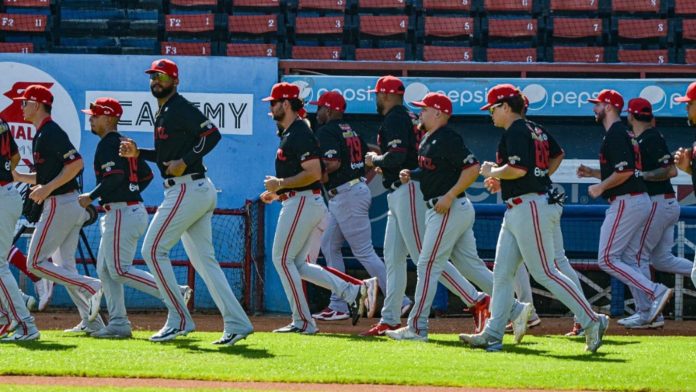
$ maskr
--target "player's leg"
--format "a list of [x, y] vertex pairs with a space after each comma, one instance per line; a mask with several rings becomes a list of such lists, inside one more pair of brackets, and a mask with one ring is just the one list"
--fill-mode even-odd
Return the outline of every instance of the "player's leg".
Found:
[[[326, 261], [327, 266], [341, 272], [346, 272], [341, 249], [345, 240], [343, 234], [334, 214], [329, 211], [326, 215], [326, 228], [321, 238], [321, 249]], [[328, 309], [314, 315], [318, 319], [327, 319], [331, 320], [344, 319], [348, 319], [348, 305], [336, 293], [332, 292]], [[308, 243], [312, 243], [311, 237]]]
[[493, 287], [493, 273], [479, 256], [477, 251], [477, 247], [472, 224], [471, 227], [464, 231], [455, 245], [452, 254], [451, 259], [455, 261], [463, 276], [465, 277], [482, 291], [490, 295]]
[[680, 211], [679, 205], [675, 199], [660, 200], [660, 211], [656, 218], [662, 225], [662, 230], [658, 233], [659, 237], [650, 257], [650, 262], [656, 270], [685, 276], [689, 276], [693, 266], [692, 262], [684, 258], [678, 257], [673, 254], [674, 238], [674, 229], [679, 219]]

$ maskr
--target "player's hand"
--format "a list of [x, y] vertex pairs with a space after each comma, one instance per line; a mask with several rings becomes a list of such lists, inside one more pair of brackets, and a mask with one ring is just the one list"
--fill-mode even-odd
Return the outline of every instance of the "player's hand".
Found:
[[679, 148], [674, 155], [674, 161], [676, 166], [681, 170], [688, 173], [691, 172], [690, 163], [692, 156], [692, 149]]
[[365, 158], [365, 165], [368, 167], [373, 167], [374, 165], [373, 160], [377, 155], [375, 152], [371, 151], [370, 151], [366, 153]]
[[168, 161], [163, 163], [167, 168], [165, 174], [171, 175], [175, 177], [182, 176], [187, 166], [183, 159], [177, 159], [179, 160]]
[[582, 164], [580, 165], [579, 165], [576, 171], [576, 173], [579, 178], [588, 177], [593, 177], [593, 169], [589, 167]]
[[405, 184], [409, 182], [410, 180], [410, 170], [408, 169], [402, 169], [399, 174], [399, 178], [402, 184]]
[[261, 201], [265, 203], [265, 204], [269, 204], [278, 199], [280, 197], [274, 192], [265, 191], [259, 196], [261, 200]]
[[493, 162], [488, 161], [484, 161], [480, 168], [480, 174], [485, 177], [491, 177], [491, 171], [498, 165]]
[[265, 187], [267, 191], [275, 193], [276, 192], [282, 188], [282, 180], [274, 176], [266, 176], [264, 182], [264, 187]]
[[501, 189], [501, 184], [499, 179], [492, 177], [487, 177], [484, 181], [484, 185], [486, 189], [487, 189], [489, 193], [494, 194], [500, 191]]
[[92, 203], [93, 200], [91, 198], [89, 194], [85, 193], [78, 196], [78, 201], [81, 207], [85, 208]]
[[46, 198], [50, 196], [50, 195], [53, 190], [50, 186], [44, 185], [35, 185], [29, 189], [31, 190], [29, 195], [30, 199], [38, 204], [42, 204]]
[[439, 213], [440, 214], [446, 214], [449, 210], [454, 199], [453, 197], [448, 194], [446, 194], [441, 197], [438, 200], [434, 207], [435, 212]]
[[123, 157], [130, 158], [137, 158], [139, 155], [139, 151], [135, 142], [133, 139], [123, 137], [119, 140], [121, 140], [119, 148], [119, 155]]
[[603, 187], [599, 184], [594, 184], [588, 187], [588, 193], [592, 198], [596, 198], [600, 197], [603, 192]]

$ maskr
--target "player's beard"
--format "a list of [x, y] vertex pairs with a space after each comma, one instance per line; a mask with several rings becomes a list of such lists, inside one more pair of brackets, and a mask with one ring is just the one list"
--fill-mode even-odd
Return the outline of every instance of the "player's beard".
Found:
[[604, 112], [604, 111], [599, 112], [601, 113], [595, 114], [595, 121], [598, 123], [602, 124], [604, 120], [606, 115]]
[[384, 107], [383, 103], [379, 100], [377, 100], [376, 107], [377, 114], [382, 115]]
[[155, 87], [156, 85], [151, 86], [151, 91], [152, 95], [156, 98], [162, 98], [166, 97], [172, 93], [174, 89], [174, 85], [172, 83], [172, 85], [168, 87], [164, 87], [160, 85], [159, 84], [160, 90], [156, 92]]
[[418, 130], [423, 132], [427, 132], [428, 130], [425, 125], [422, 121], [419, 121], [417, 127]]

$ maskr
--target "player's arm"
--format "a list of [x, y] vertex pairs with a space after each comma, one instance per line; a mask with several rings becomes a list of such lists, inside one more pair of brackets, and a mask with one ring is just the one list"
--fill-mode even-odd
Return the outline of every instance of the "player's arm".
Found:
[[677, 168], [672, 164], [667, 167], [661, 167], [647, 172], [643, 172], [642, 176], [645, 181], [652, 181], [650, 182], [658, 181], [662, 181], [667, 180], [676, 176], [677, 176]]
[[152, 181], [154, 177], [152, 170], [149, 166], [143, 159], [139, 159], [138, 164], [137, 177], [138, 175], [138, 184], [140, 192], [144, 191], [149, 185]]
[[382, 131], [382, 137], [388, 147], [380, 156], [374, 152], [368, 152], [365, 157], [365, 164], [369, 167], [400, 167], [407, 158], [407, 145], [409, 138], [409, 132], [412, 132], [412, 124], [408, 121], [401, 121], [397, 118], [393, 118], [384, 124]]
[[36, 184], [36, 173], [29, 173], [25, 174], [17, 172], [16, 169], [18, 165], [21, 158], [19, 153], [18, 146], [8, 131], [7, 136], [9, 139], [11, 156], [10, 163], [10, 167], [11, 171], [14, 181], [22, 182], [32, 184]]
[[619, 137], [619, 133], [612, 135], [612, 140], [608, 140], [608, 144], [616, 147], [610, 150], [606, 158], [609, 163], [614, 166], [614, 170], [612, 174], [598, 184], [594, 184], [589, 187], [588, 191], [592, 197], [597, 197], [606, 191], [622, 184], [627, 181], [630, 177], [635, 175], [636, 165], [636, 158], [634, 154], [633, 147], [629, 139], [625, 137]]
[[205, 119], [205, 121], [199, 124], [196, 133], [197, 142], [192, 149], [185, 154], [182, 159], [187, 166], [201, 159], [211, 151], [218, 143], [221, 139], [221, 135], [217, 127], [216, 127], [199, 112], [196, 112], [200, 115], [199, 119]]
[[303, 187], [314, 183], [321, 180], [322, 176], [322, 167], [320, 157], [320, 150], [318, 140], [312, 135], [295, 134], [287, 141], [287, 149], [284, 153], [288, 156], [296, 156], [300, 162], [302, 169], [299, 173], [293, 176], [284, 178], [279, 178], [272, 176], [266, 176], [264, 183], [266, 190], [270, 192], [276, 192], [282, 189], [297, 188]]
[[555, 157], [550, 158], [549, 163], [549, 169], [548, 175], [550, 176], [557, 171], [558, 168], [560, 167], [561, 163], [565, 156], [565, 152], [561, 152], [561, 154]]
[[330, 133], [330, 129], [323, 127], [317, 131], [317, 137], [319, 141], [321, 153], [321, 158], [326, 170], [326, 174], [332, 173], [338, 170], [341, 166], [340, 141]]
[[80, 204], [86, 203], [85, 195], [89, 197], [88, 204], [97, 199], [103, 195], [108, 194], [116, 190], [119, 185], [125, 180], [128, 168], [127, 159], [120, 157], [115, 149], [105, 148], [100, 148], [95, 155], [95, 161], [99, 168], [101, 175], [101, 181], [93, 190], [80, 196]]
[[36, 185], [33, 187], [29, 197], [36, 202], [40, 204], [55, 190], [73, 179], [84, 169], [84, 163], [80, 154], [70, 141], [66, 133], [59, 133], [47, 140], [46, 141], [58, 159], [62, 161], [63, 167], [57, 176], [46, 184], [42, 185]]
[[677, 175], [677, 170], [674, 164], [673, 158], [669, 151], [665, 141], [662, 137], [655, 137], [644, 141], [641, 145], [641, 151], [643, 162], [649, 162], [651, 161], [659, 163], [659, 167], [653, 170], [642, 172], [642, 176], [645, 181], [662, 181], [667, 180]]
[[674, 161], [677, 167], [681, 170], [689, 174], [693, 173], [692, 172], [691, 162], [692, 156], [692, 150], [685, 148], [679, 148], [674, 154]]
[[486, 177], [492, 177], [504, 180], [514, 180], [522, 177], [526, 175], [529, 168], [534, 166], [536, 158], [532, 156], [529, 146], [532, 141], [529, 135], [522, 131], [508, 131], [510, 132], [505, 139], [505, 147], [507, 155], [507, 163], [501, 166], [491, 162], [484, 162], [481, 166], [480, 174]]
[[156, 152], [154, 148], [150, 149], [138, 147], [136, 143], [133, 139], [123, 137], [121, 141], [119, 149], [119, 155], [123, 157], [130, 158], [141, 158], [147, 161], [154, 162], [156, 163], [157, 159]]
[[301, 165], [303, 170], [295, 176], [279, 179], [279, 189], [286, 188], [300, 188], [311, 184], [321, 179], [321, 165], [319, 159], [313, 159], [302, 162]]
[[559, 144], [555, 139], [551, 133], [545, 132], [548, 139], [549, 147], [549, 161], [548, 176], [550, 177], [559, 168], [561, 163], [565, 156], [565, 152]]
[[591, 178], [601, 179], [601, 173], [600, 169], [594, 168], [589, 167], [582, 164], [580, 165], [579, 165], [576, 171], [577, 176], [580, 178], [588, 177]]

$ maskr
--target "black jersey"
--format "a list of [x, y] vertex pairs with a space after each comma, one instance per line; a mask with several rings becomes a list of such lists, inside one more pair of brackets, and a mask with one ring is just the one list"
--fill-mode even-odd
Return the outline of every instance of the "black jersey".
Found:
[[[82, 159], [80, 154], [70, 141], [67, 133], [60, 128], [49, 116], [44, 121], [38, 128], [32, 143], [34, 165], [36, 172], [37, 184], [44, 185], [56, 178], [66, 165]], [[78, 189], [77, 178], [73, 178], [52, 192], [51, 195], [59, 195], [74, 191]]]
[[[420, 172], [419, 177], [421, 190], [425, 201], [446, 194], [457, 182], [463, 170], [478, 163], [478, 161], [474, 155], [467, 147], [459, 134], [446, 125], [433, 133], [424, 137], [420, 145], [418, 159]], [[457, 197], [465, 196], [462, 194]]]
[[[661, 168], [670, 167], [673, 163], [673, 157], [669, 151], [665, 140], [662, 134], [656, 128], [651, 128], [646, 130], [636, 138], [640, 148], [642, 171], [646, 172]], [[661, 181], [644, 181], [647, 191], [650, 196], [661, 194], [673, 194], [674, 190], [669, 179]]]
[[374, 165], [382, 169], [383, 180], [383, 184], [385, 188], [389, 189], [392, 184], [399, 181], [399, 172], [403, 169], [413, 169], [418, 167], [418, 148], [424, 132], [420, 131], [417, 126], [418, 120], [415, 114], [411, 113], [402, 105], [397, 105], [386, 114], [382, 124], [378, 131], [377, 140], [382, 153], [382, 158], [374, 161]]
[[324, 186], [330, 190], [354, 179], [359, 178], [365, 175], [364, 155], [367, 151], [367, 145], [364, 141], [352, 128], [348, 123], [342, 120], [332, 120], [324, 125], [317, 131], [317, 135], [320, 145], [322, 159], [329, 161], [340, 161], [340, 167], [335, 171], [329, 174], [328, 181]]
[[[303, 171], [302, 163], [315, 159], [320, 159], [321, 154], [318, 140], [312, 131], [303, 120], [297, 119], [280, 135], [281, 139], [279, 147], [276, 154], [275, 166], [276, 172], [276, 177], [283, 178], [291, 177], [296, 175]], [[297, 188], [284, 188], [277, 192], [280, 194], [290, 191], [317, 190], [321, 188], [321, 182], [317, 181], [306, 186]]]
[[548, 176], [550, 153], [549, 138], [542, 128], [529, 126], [525, 120], [519, 119], [512, 123], [510, 127], [504, 132], [499, 143], [495, 161], [499, 167], [506, 165], [516, 168], [526, 170], [525, 176], [512, 180], [501, 179], [501, 193], [504, 200], [526, 194], [546, 192], [550, 183]]
[[[528, 127], [539, 128], [547, 137], [549, 149], [549, 158], [552, 159], [556, 158], [565, 152], [560, 145], [553, 136], [545, 127], [528, 119], [525, 119]], [[550, 187], [552, 183], [550, 175], [541, 178], [546, 180], [546, 184]]]
[[183, 175], [195, 173], [204, 173], [206, 169], [201, 155], [192, 153], [201, 142], [202, 138], [215, 134], [219, 137], [219, 129], [209, 120], [191, 103], [176, 92], [165, 104], [160, 107], [156, 115], [154, 136], [155, 142], [156, 163], [163, 178], [168, 178], [173, 176], [165, 174], [167, 169], [163, 162], [183, 159], [187, 165]]
[[11, 134], [9, 126], [7, 123], [0, 119], [0, 183], [14, 182], [11, 170], [11, 158], [18, 153], [18, 147]]
[[89, 194], [92, 199], [99, 199], [101, 205], [114, 202], [123, 202], [142, 201], [141, 193], [153, 178], [152, 171], [142, 157], [138, 158], [124, 158], [119, 155], [119, 148], [121, 135], [116, 132], [110, 132], [101, 139], [96, 148], [93, 165], [95, 173], [97, 186], [94, 191]]
[[600, 164], [601, 180], [603, 181], [613, 173], [631, 172], [636, 174], [629, 177], [626, 181], [619, 185], [605, 191], [602, 195], [606, 199], [625, 194], [646, 192], [646, 188], [644, 182], [636, 176], [642, 169], [640, 148], [638, 143], [631, 132], [618, 120], [609, 129], [605, 135], [601, 146], [599, 158]]

